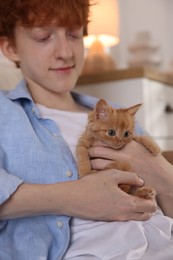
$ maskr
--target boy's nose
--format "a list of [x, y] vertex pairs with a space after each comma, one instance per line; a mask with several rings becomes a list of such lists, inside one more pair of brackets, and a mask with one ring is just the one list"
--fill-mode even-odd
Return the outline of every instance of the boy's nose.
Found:
[[70, 44], [67, 38], [65, 36], [63, 37], [59, 37], [59, 38], [56, 43], [54, 54], [56, 59], [68, 59], [72, 58], [73, 54]]

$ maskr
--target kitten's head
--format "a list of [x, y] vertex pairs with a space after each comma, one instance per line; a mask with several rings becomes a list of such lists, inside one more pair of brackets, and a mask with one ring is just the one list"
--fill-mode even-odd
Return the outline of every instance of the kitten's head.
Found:
[[89, 115], [89, 123], [87, 129], [88, 134], [96, 140], [100, 140], [104, 142], [109, 146], [115, 149], [118, 149], [124, 146], [124, 145], [132, 140], [133, 136], [135, 121], [135, 117], [134, 117], [139, 108], [140, 108], [141, 104], [138, 104], [134, 106], [128, 108], [122, 109], [116, 109], [108, 105], [108, 104], [104, 99], [100, 99], [97, 103], [94, 109]]

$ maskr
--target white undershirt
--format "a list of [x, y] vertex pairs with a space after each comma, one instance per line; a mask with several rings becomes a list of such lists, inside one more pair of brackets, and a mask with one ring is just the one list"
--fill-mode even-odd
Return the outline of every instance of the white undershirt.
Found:
[[55, 121], [59, 127], [62, 135], [69, 146], [70, 149], [76, 161], [76, 146], [79, 138], [83, 132], [85, 128], [87, 122], [88, 114], [85, 112], [71, 112], [54, 109], [45, 107], [45, 106], [38, 104], [37, 105], [37, 106], [39, 110], [42, 117], [46, 119], [51, 119]]

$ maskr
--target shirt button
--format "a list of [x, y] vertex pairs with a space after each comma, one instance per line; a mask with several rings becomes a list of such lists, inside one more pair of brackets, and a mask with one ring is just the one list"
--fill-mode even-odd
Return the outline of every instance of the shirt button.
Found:
[[34, 114], [35, 112], [35, 110], [33, 106], [32, 111]]
[[63, 225], [62, 221], [58, 221], [57, 224], [58, 227], [61, 228], [63, 227]]
[[57, 135], [59, 134], [53, 133], [51, 134], [55, 137], [59, 136]]
[[66, 176], [68, 177], [72, 177], [73, 174], [70, 170], [66, 172]]

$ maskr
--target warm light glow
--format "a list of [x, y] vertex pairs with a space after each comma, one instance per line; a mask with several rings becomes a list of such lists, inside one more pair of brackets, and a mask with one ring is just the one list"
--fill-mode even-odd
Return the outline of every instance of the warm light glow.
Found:
[[94, 4], [91, 8], [90, 22], [88, 28], [88, 36], [84, 37], [84, 44], [87, 49], [84, 65], [82, 73], [85, 74], [102, 73], [107, 71], [111, 71], [116, 69], [116, 65], [111, 56], [110, 53], [107, 52], [105, 47], [111, 47], [117, 45], [119, 42], [119, 19], [118, 0], [95, 0], [96, 4]]
[[89, 35], [86, 37], [84, 37], [84, 44], [86, 48], [90, 48], [95, 41], [97, 40], [101, 42], [103, 46], [108, 47], [110, 47], [118, 44], [119, 42], [119, 37], [115, 37], [114, 35], [107, 35], [101, 34], [99, 35]]
[[90, 22], [88, 27], [88, 31], [89, 35], [85, 37], [84, 38], [84, 43], [86, 48], [89, 48], [97, 38], [102, 44], [102, 45], [106, 47], [110, 47], [115, 45], [119, 43], [119, 13], [117, 0], [99, 0], [91, 7], [91, 11]]

